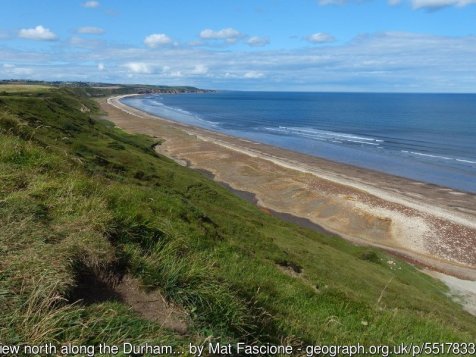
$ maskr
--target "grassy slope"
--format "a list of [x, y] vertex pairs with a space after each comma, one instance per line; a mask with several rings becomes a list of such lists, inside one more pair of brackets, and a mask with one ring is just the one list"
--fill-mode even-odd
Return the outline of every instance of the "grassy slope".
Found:
[[68, 87], [71, 92], [77, 95], [88, 97], [101, 97], [125, 94], [151, 92], [172, 93], [193, 92], [203, 92], [204, 90], [189, 86], [171, 86], [149, 85], [131, 85], [95, 83], [88, 84], [83, 82], [57, 82], [35, 81], [28, 81], [4, 80], [0, 82], [0, 91], [4, 91], [5, 93], [43, 91], [51, 89]]
[[[95, 103], [63, 89], [45, 91], [1, 93], [0, 99], [0, 230], [0, 304], [4, 313], [0, 316], [0, 341], [15, 342], [75, 341], [85, 343], [131, 341], [165, 341], [178, 345], [210, 336], [226, 341], [238, 340], [301, 343], [324, 342], [389, 344], [405, 342], [450, 341], [473, 341], [476, 336], [476, 320], [446, 298], [444, 286], [404, 263], [388, 264], [389, 258], [379, 251], [354, 246], [340, 239], [322, 235], [270, 217], [199, 174], [154, 154], [152, 138], [129, 135], [115, 128], [108, 122], [97, 118]], [[143, 320], [120, 303], [108, 302], [86, 306], [68, 302], [80, 273], [85, 270], [104, 276], [113, 272], [128, 272], [140, 278], [146, 286], [159, 289], [170, 299], [184, 306], [192, 316], [193, 324], [189, 337], [180, 336]], [[291, 273], [281, 265], [303, 267], [300, 274]]]

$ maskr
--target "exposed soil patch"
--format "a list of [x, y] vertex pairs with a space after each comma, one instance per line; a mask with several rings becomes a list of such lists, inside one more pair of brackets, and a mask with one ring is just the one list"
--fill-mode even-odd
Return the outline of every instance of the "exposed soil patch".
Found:
[[114, 287], [122, 280], [122, 276], [119, 272], [109, 273], [99, 273], [92, 269], [82, 264], [76, 268], [76, 285], [70, 293], [69, 300], [74, 302], [78, 301], [86, 305], [89, 305], [109, 301], [121, 301], [121, 297]]
[[116, 275], [104, 276], [100, 276], [91, 270], [83, 267], [77, 276], [77, 284], [70, 296], [70, 301], [78, 302], [87, 305], [110, 301], [116, 301], [127, 305], [144, 319], [160, 324], [162, 327], [184, 334], [188, 331], [189, 319], [187, 314], [184, 309], [167, 301], [158, 290], [150, 291], [146, 291], [138, 280], [128, 275], [121, 277]]
[[302, 272], [302, 267], [298, 264], [294, 262], [285, 260], [281, 260], [276, 262], [280, 268], [285, 269], [286, 271], [294, 273], [293, 275], [296, 274], [301, 274]]
[[164, 327], [178, 332], [184, 334], [187, 332], [189, 319], [187, 314], [184, 309], [176, 305], [166, 301], [162, 294], [157, 290], [148, 292], [143, 289], [138, 280], [126, 275], [121, 283], [116, 286], [115, 290], [120, 296], [123, 302], [129, 305], [136, 312], [146, 319], [160, 324]]

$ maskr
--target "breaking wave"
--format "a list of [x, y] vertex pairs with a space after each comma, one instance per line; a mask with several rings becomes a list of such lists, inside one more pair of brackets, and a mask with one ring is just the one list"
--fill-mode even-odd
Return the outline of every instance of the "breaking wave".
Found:
[[329, 131], [305, 127], [292, 127], [280, 126], [278, 127], [265, 127], [264, 130], [275, 133], [286, 135], [300, 136], [312, 139], [337, 143], [344, 143], [366, 145], [379, 147], [385, 140], [359, 135]]
[[405, 150], [401, 150], [402, 153], [413, 156], [426, 158], [431, 159], [440, 160], [455, 161], [460, 163], [473, 165], [476, 164], [476, 161], [467, 159], [465, 158], [457, 158], [440, 155], [424, 153], [412, 151]]

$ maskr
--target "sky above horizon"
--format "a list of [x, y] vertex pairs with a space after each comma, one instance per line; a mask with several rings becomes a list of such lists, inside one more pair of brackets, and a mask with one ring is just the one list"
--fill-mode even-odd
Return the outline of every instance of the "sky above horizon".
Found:
[[165, 0], [116, 1], [2, 0], [0, 8], [0, 79], [27, 79], [57, 81], [83, 81], [172, 85], [188, 85], [212, 89], [303, 91], [437, 92], [476, 92], [476, 0], [203, 0]]

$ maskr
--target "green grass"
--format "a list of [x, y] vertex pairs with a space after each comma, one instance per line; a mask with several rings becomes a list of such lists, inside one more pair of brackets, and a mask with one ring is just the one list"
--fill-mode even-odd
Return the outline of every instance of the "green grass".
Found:
[[[96, 103], [66, 89], [51, 89], [46, 91], [21, 92], [13, 91], [0, 96], [0, 252], [3, 258], [0, 262], [0, 341], [14, 343], [22, 342], [73, 341], [80, 343], [151, 341], [181, 345], [210, 337], [222, 341], [316, 343], [340, 343], [392, 344], [418, 342], [474, 341], [476, 337], [476, 320], [448, 299], [443, 285], [406, 264], [377, 250], [355, 246], [339, 238], [327, 236], [282, 221], [265, 214], [200, 174], [155, 154], [152, 148], [156, 143], [152, 138], [124, 133], [99, 117]], [[139, 278], [149, 289], [158, 289], [170, 300], [184, 307], [193, 320], [188, 336], [182, 336], [142, 319], [118, 301], [85, 305], [68, 300], [78, 281], [79, 267], [85, 267], [100, 275], [120, 270]], [[388, 265], [387, 260], [397, 261], [396, 265]]]
[[46, 90], [50, 89], [50, 87], [45, 85], [23, 84], [0, 84], [0, 93], [5, 92], [2, 94], [13, 93], [24, 93], [39, 92], [43, 92]]

